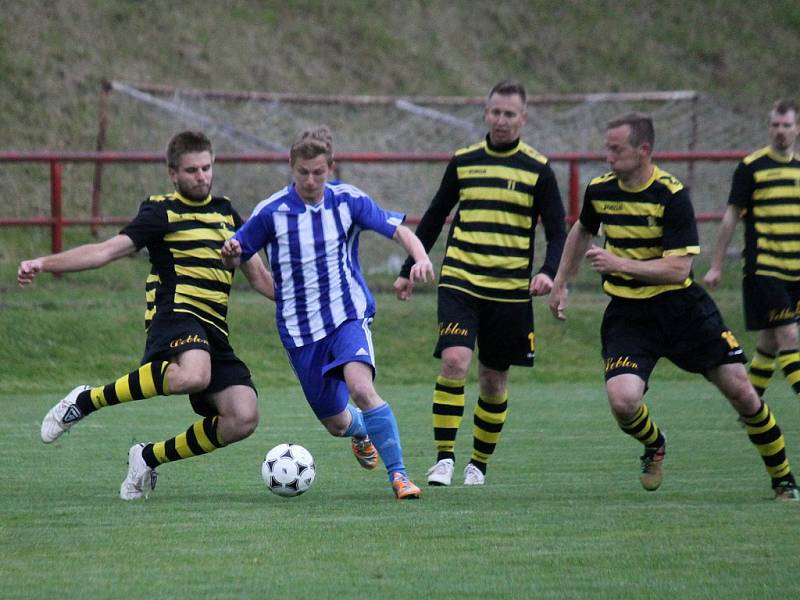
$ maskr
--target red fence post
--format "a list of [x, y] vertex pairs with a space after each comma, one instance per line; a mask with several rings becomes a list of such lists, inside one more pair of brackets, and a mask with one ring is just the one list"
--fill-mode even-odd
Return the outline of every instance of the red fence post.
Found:
[[51, 203], [51, 244], [52, 252], [56, 253], [61, 251], [63, 247], [63, 233], [64, 223], [62, 205], [62, 163], [53, 159], [50, 163]]

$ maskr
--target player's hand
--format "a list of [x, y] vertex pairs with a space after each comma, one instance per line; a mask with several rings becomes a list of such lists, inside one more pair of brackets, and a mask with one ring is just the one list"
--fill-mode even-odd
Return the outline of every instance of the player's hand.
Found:
[[222, 247], [222, 256], [229, 258], [237, 258], [241, 256], [242, 252], [241, 246], [238, 240], [234, 238], [230, 238], [225, 241]]
[[721, 270], [718, 268], [711, 267], [703, 278], [703, 282], [708, 288], [713, 290], [716, 289], [721, 279]]
[[620, 258], [606, 250], [593, 244], [585, 254], [585, 257], [594, 271], [600, 273], [605, 274], [621, 270], [620, 262]]
[[22, 261], [18, 269], [17, 280], [21, 288], [24, 287], [32, 283], [36, 276], [41, 272], [43, 267], [41, 259], [34, 259], [32, 260]]
[[410, 299], [413, 293], [414, 283], [409, 279], [401, 276], [397, 278], [393, 284], [394, 291], [398, 300], [405, 301]]
[[226, 268], [232, 269], [239, 266], [242, 253], [241, 243], [236, 238], [230, 238], [225, 241], [221, 249], [222, 261]]
[[566, 320], [566, 315], [565, 313], [567, 304], [568, 290], [566, 286], [562, 285], [563, 286], [554, 286], [551, 291], [548, 301], [548, 304], [552, 314], [555, 318], [562, 321]]
[[429, 277], [432, 282], [435, 278], [433, 266], [430, 260], [426, 258], [417, 262], [411, 267], [410, 274], [410, 279], [412, 283], [427, 282]]
[[546, 273], [537, 273], [531, 280], [529, 286], [529, 294], [532, 296], [543, 296], [548, 294], [551, 292], [553, 285], [553, 281]]

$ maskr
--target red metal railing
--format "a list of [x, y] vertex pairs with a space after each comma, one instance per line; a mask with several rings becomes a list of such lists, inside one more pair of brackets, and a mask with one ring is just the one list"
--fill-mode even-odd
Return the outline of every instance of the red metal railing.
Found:
[[[0, 151], [0, 162], [50, 163], [51, 213], [49, 217], [14, 218], [0, 217], [0, 226], [43, 226], [51, 228], [51, 246], [54, 253], [63, 250], [63, 227], [75, 225], [114, 225], [127, 223], [130, 217], [105, 217], [95, 214], [87, 218], [68, 218], [63, 216], [62, 197], [62, 163], [90, 162], [99, 165], [107, 163], [159, 163], [164, 161], [163, 154], [148, 152], [108, 152], [30, 151]], [[580, 164], [587, 162], [604, 162], [605, 156], [600, 153], [555, 153], [548, 156], [553, 163], [566, 162], [569, 167], [569, 179], [567, 197], [567, 218], [570, 223], [574, 222], [579, 214], [582, 194], [580, 179]], [[364, 152], [360, 153], [341, 153], [336, 156], [337, 162], [386, 163], [445, 162], [453, 156], [448, 153], [388, 153]], [[660, 162], [686, 162], [690, 164], [703, 161], [713, 162], [738, 161], [748, 153], [741, 151], [723, 151], [695, 152], [657, 152], [653, 158]], [[256, 153], [220, 154], [215, 157], [216, 162], [249, 163], [288, 163], [288, 155], [284, 153]], [[699, 221], [718, 220], [722, 214], [712, 213], [697, 213]], [[407, 222], [414, 224], [418, 222], [420, 216], [410, 216]]]

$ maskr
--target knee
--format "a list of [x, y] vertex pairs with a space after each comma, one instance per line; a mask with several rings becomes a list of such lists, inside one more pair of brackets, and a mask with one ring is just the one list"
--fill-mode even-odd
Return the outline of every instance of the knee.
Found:
[[337, 437], [343, 437], [346, 431], [347, 431], [347, 427], [340, 424], [328, 423], [323, 423], [326, 429], [332, 436]]
[[260, 420], [257, 408], [255, 408], [251, 411], [249, 411], [241, 415], [238, 420], [239, 431], [242, 439], [249, 437], [257, 428]]
[[609, 394], [608, 398], [611, 411], [618, 420], [625, 420], [634, 417], [641, 403], [641, 398], [630, 395], [616, 394]]
[[187, 394], [198, 393], [206, 389], [210, 382], [211, 375], [210, 370], [192, 370], [180, 367], [173, 364], [167, 374], [167, 381], [169, 388], [170, 394], [182, 393]]
[[796, 325], [793, 324], [790, 326], [782, 328], [776, 335], [776, 342], [773, 352], [793, 350], [798, 348], [798, 334]]
[[225, 434], [225, 441], [228, 443], [238, 442], [250, 436], [257, 428], [259, 421], [259, 415], [257, 409], [250, 410], [241, 410], [229, 416]]
[[441, 374], [448, 379], [462, 379], [466, 378], [469, 368], [469, 356], [463, 356], [462, 353], [444, 352], [441, 358]]
[[482, 370], [479, 377], [479, 384], [481, 395], [497, 398], [502, 396], [505, 394], [507, 385], [507, 379], [504, 372], [489, 371]]
[[322, 419], [321, 422], [326, 429], [332, 436], [339, 437], [343, 437], [348, 429], [350, 424], [348, 416], [350, 415], [346, 410], [336, 415]]
[[[347, 381], [348, 393], [358, 408], [364, 411], [370, 410], [377, 407], [382, 401], [375, 388], [371, 378], [360, 378]], [[348, 421], [347, 417], [343, 415], [343, 420]], [[346, 411], [341, 414], [346, 415]]]

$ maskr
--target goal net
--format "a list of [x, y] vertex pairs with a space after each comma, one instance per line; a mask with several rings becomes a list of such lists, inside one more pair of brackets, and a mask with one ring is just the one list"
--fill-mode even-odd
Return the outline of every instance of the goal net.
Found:
[[[454, 149], [476, 142], [485, 135], [482, 97], [315, 96], [298, 94], [188, 89], [113, 81], [105, 85], [98, 146], [105, 150], [160, 150], [172, 134], [187, 128], [203, 129], [212, 139], [217, 153], [285, 152], [300, 129], [325, 123], [332, 128], [336, 153], [358, 152], [451, 153]], [[763, 115], [742, 114], [710, 97], [691, 91], [662, 92], [555, 95], [532, 96], [529, 100], [529, 117], [521, 138], [546, 155], [571, 152], [602, 152], [605, 126], [609, 120], [635, 109], [652, 114], [656, 129], [656, 151], [751, 150], [766, 143]], [[415, 216], [421, 215], [438, 187], [445, 162], [368, 163], [339, 161], [339, 176], [367, 192], [383, 206]], [[223, 163], [215, 169], [215, 192], [230, 196], [245, 216], [259, 201], [290, 181], [287, 163]], [[125, 165], [103, 167], [103, 214], [130, 214], [140, 197], [166, 188], [162, 167]], [[666, 162], [659, 165], [691, 187], [696, 212], [720, 213], [725, 204], [734, 162]], [[394, 271], [399, 260], [398, 249], [365, 253], [367, 270]], [[608, 170], [603, 162], [587, 162], [580, 165], [581, 191], [591, 178]], [[568, 189], [568, 163], [554, 160], [553, 164], [566, 205]]]

